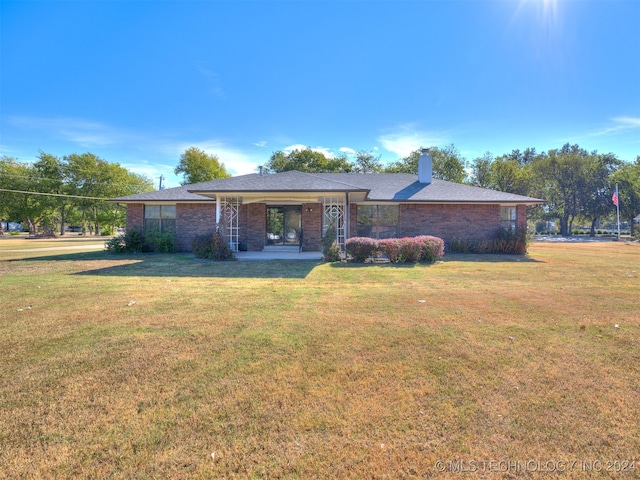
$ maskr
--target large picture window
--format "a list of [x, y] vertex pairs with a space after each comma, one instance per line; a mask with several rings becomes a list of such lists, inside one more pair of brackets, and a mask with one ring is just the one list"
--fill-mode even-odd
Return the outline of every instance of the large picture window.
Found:
[[397, 205], [357, 205], [357, 236], [381, 239], [388, 238], [394, 238], [398, 236], [398, 214], [399, 210]]
[[501, 225], [505, 230], [513, 232], [516, 230], [517, 220], [516, 207], [511, 206], [507, 207], [502, 206], [500, 211], [501, 219]]
[[164, 233], [175, 233], [176, 229], [176, 205], [146, 205], [144, 213], [144, 225], [145, 231], [156, 231]]

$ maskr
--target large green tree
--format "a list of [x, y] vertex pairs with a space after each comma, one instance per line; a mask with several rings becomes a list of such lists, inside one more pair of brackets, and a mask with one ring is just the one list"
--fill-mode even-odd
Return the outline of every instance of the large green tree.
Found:
[[487, 151], [482, 157], [478, 157], [473, 160], [470, 165], [471, 172], [470, 184], [484, 188], [493, 188], [494, 182], [492, 168], [491, 168], [494, 161], [493, 153]]
[[418, 174], [418, 161], [421, 151], [422, 150], [417, 150], [412, 152], [408, 155], [401, 159], [391, 163], [384, 168], [384, 172], [389, 173], [406, 173], [416, 175]]
[[632, 233], [634, 233], [635, 227], [633, 219], [640, 214], [640, 157], [639, 155], [633, 163], [629, 162], [622, 163], [620, 167], [611, 175], [609, 185], [612, 190], [617, 183], [618, 185], [619, 208], [621, 220], [629, 223]]
[[30, 193], [35, 192], [41, 193], [39, 189], [45, 179], [41, 159], [34, 165], [17, 161], [9, 157], [4, 157], [0, 162], [0, 178], [4, 192], [0, 190], [0, 204], [1, 216], [13, 221], [17, 221], [28, 225], [30, 234], [35, 235], [39, 233], [39, 228], [43, 227], [51, 233], [51, 228], [55, 206], [52, 200], [45, 195], [41, 195]]
[[215, 154], [209, 154], [202, 150], [194, 146], [189, 148], [182, 154], [178, 165], [174, 170], [176, 175], [183, 174], [183, 180], [180, 184], [185, 185], [217, 179], [227, 178], [231, 176], [227, 171], [225, 166]]
[[354, 161], [353, 166], [353, 171], [356, 173], [379, 173], [383, 171], [382, 163], [380, 159], [380, 155], [374, 155], [373, 153], [362, 150], [357, 152], [355, 163]]
[[30, 234], [35, 235], [41, 232], [51, 234], [59, 227], [60, 234], [64, 234], [66, 224], [81, 224], [84, 230], [90, 229], [99, 235], [101, 225], [111, 227], [124, 224], [125, 208], [106, 202], [108, 198], [144, 192], [153, 190], [153, 184], [148, 178], [130, 172], [116, 163], [109, 163], [90, 153], [68, 155], [62, 159], [41, 151], [33, 164], [17, 162], [14, 158], [3, 157], [0, 161], [0, 217], [7, 220], [18, 221], [28, 225]]
[[577, 145], [565, 144], [562, 148], [549, 150], [546, 154], [541, 155], [531, 164], [536, 180], [537, 196], [547, 201], [545, 206], [548, 218], [557, 218], [560, 223], [560, 233], [564, 236], [571, 235], [573, 222], [580, 213], [587, 189], [587, 168], [589, 153]]
[[[432, 174], [434, 178], [460, 183], [466, 182], [466, 161], [454, 145], [452, 144], [442, 148], [432, 146], [429, 150], [432, 157]], [[414, 175], [418, 173], [418, 162], [422, 148], [412, 152], [406, 157], [387, 166], [384, 171], [388, 173], [409, 173]]]
[[91, 153], [69, 155], [64, 158], [68, 174], [69, 191], [76, 196], [75, 205], [79, 214], [77, 218], [81, 224], [84, 232], [88, 230], [98, 235], [102, 226], [114, 226], [123, 223], [124, 215], [123, 209], [105, 201], [104, 199], [149, 191], [153, 191], [153, 183], [146, 177], [132, 173], [117, 163], [110, 163]]
[[523, 195], [528, 195], [531, 189], [532, 175], [530, 164], [521, 162], [508, 155], [503, 155], [495, 159], [492, 163], [490, 169], [491, 172], [490, 176], [491, 182], [489, 188], [505, 192]]
[[294, 150], [288, 153], [281, 151], [277, 151], [273, 153], [269, 160], [264, 166], [268, 172], [280, 173], [286, 171], [295, 170], [303, 172], [314, 173], [326, 172], [331, 173], [349, 173], [354, 169], [345, 156], [334, 157], [330, 158], [320, 152], [306, 148], [301, 150]]
[[598, 221], [603, 218], [611, 215], [613, 205], [612, 200], [613, 186], [611, 182], [611, 176], [623, 163], [613, 154], [598, 154], [594, 152], [585, 158], [584, 172], [585, 176], [585, 188], [581, 200], [581, 213], [590, 223], [590, 235], [595, 237], [595, 231]]
[[32, 165], [36, 176], [34, 184], [34, 190], [38, 192], [49, 194], [41, 196], [37, 199], [43, 212], [43, 219], [41, 223], [47, 235], [53, 235], [55, 226], [60, 225], [60, 234], [64, 236], [65, 230], [66, 215], [72, 207], [73, 203], [71, 199], [65, 195], [69, 193], [67, 178], [67, 169], [63, 161], [56, 156], [41, 151], [38, 156], [38, 160]]
[[464, 183], [467, 177], [466, 168], [466, 160], [457, 149], [453, 143], [443, 148], [436, 147], [429, 149], [433, 159], [433, 177], [444, 180], [460, 183]]
[[19, 162], [14, 158], [5, 156], [0, 161], [0, 185], [2, 185], [0, 192], [0, 219], [7, 221], [25, 222], [28, 223], [30, 230], [35, 229], [39, 218], [39, 209], [37, 197], [20, 192], [26, 192], [33, 191], [34, 185], [35, 172], [32, 166], [23, 162]]

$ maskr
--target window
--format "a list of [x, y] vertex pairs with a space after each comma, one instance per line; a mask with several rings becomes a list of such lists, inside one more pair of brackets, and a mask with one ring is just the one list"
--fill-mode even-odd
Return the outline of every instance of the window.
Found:
[[397, 237], [398, 233], [398, 216], [399, 209], [397, 205], [357, 205], [357, 236], [366, 237], [370, 237], [380, 239]]
[[506, 207], [502, 206], [500, 210], [501, 224], [502, 228], [508, 231], [515, 232], [517, 225], [517, 220], [516, 207]]
[[145, 231], [158, 231], [164, 233], [175, 233], [176, 229], [176, 205], [146, 205], [144, 213], [144, 227]]

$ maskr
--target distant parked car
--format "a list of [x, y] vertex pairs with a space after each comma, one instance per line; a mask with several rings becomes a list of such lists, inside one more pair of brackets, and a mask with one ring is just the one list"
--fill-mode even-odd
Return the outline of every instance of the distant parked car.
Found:
[[22, 232], [23, 230], [22, 224], [15, 222], [2, 222], [2, 226], [4, 231], [9, 232]]

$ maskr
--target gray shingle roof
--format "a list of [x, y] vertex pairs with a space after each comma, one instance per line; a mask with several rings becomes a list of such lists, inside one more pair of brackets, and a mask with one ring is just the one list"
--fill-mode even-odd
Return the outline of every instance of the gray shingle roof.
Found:
[[188, 187], [190, 192], [284, 192], [337, 191], [342, 192], [346, 190], [355, 191], [363, 191], [368, 189], [352, 184], [347, 185], [340, 181], [340, 177], [330, 178], [324, 178], [319, 174], [312, 174], [293, 170], [275, 174], [252, 174], [205, 182]]
[[388, 201], [437, 202], [509, 202], [542, 203], [540, 199], [473, 186], [437, 179], [433, 179], [431, 184], [419, 183], [417, 175], [405, 174], [364, 174], [351, 173], [347, 174], [317, 174], [329, 180], [335, 178], [347, 183], [354, 183], [369, 190], [367, 200]]
[[215, 202], [215, 200], [204, 196], [191, 193], [186, 189], [192, 185], [189, 185], [156, 191], [137, 194], [121, 197], [111, 199], [112, 202], [127, 203], [147, 202], [156, 201], [178, 201], [182, 202], [197, 201], [211, 201]]
[[313, 173], [303, 173], [296, 170], [275, 174], [251, 174], [199, 183], [165, 190], [134, 195], [112, 199], [124, 203], [131, 203], [139, 201], [212, 201], [210, 198], [196, 193], [212, 195], [217, 193], [274, 192], [368, 192], [367, 201], [427, 202], [516, 203], [524, 203], [531, 204], [544, 202], [539, 199], [441, 180], [434, 178], [431, 184], [419, 183], [416, 175], [404, 174]]

